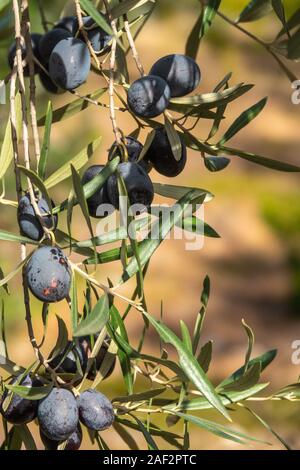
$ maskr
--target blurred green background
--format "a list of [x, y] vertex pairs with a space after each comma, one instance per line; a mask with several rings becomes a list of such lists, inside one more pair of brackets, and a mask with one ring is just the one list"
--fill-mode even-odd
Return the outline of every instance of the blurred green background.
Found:
[[[205, 219], [221, 235], [222, 239], [206, 239], [202, 251], [185, 251], [184, 241], [174, 240], [166, 241], [152, 259], [146, 283], [146, 291], [149, 312], [158, 316], [163, 299], [165, 321], [176, 330], [182, 317], [191, 327], [199, 306], [199, 297], [204, 276], [209, 273], [212, 283], [212, 295], [203, 340], [213, 339], [214, 343], [213, 361], [210, 373], [212, 380], [216, 383], [242, 364], [246, 346], [246, 338], [240, 322], [243, 317], [256, 333], [255, 353], [259, 354], [268, 349], [278, 348], [278, 358], [265, 374], [266, 381], [270, 380], [272, 390], [297, 380], [300, 367], [292, 364], [292, 342], [300, 337], [300, 246], [299, 242], [300, 216], [300, 194], [299, 175], [279, 173], [259, 167], [233, 157], [231, 164], [224, 172], [213, 174], [205, 170], [200, 154], [190, 151], [187, 167], [173, 183], [201, 187], [212, 192], [216, 197], [205, 209]], [[241, 112], [265, 96], [269, 97], [267, 106], [259, 117], [230, 142], [231, 146], [300, 165], [299, 119], [300, 107], [291, 103], [291, 85], [272, 58], [258, 45], [217, 17], [213, 27], [202, 42], [197, 60], [203, 73], [199, 93], [211, 92], [214, 86], [229, 72], [233, 72], [232, 84], [243, 82], [255, 84], [255, 88], [228, 107], [226, 119], [221, 130], [226, 129]], [[177, 2], [170, 0], [158, 0], [156, 11], [137, 40], [137, 46], [147, 72], [156, 59], [169, 53], [184, 52], [186, 40], [199, 12], [199, 3], [195, 0]], [[100, 108], [91, 107], [79, 115], [53, 126], [48, 174], [70, 158], [87, 143], [99, 135], [103, 136], [101, 147], [90, 162], [106, 162], [107, 151], [113, 140], [108, 112]], [[33, 358], [26, 332], [20, 279], [17, 275], [10, 284], [11, 295], [7, 296], [2, 289], [0, 295], [4, 296], [8, 331], [8, 348], [11, 358], [22, 365], [28, 364]], [[257, 406], [272, 425], [293, 447], [300, 448], [300, 439], [298, 434], [300, 410], [298, 405], [272, 403]], [[280, 28], [280, 23], [273, 14], [255, 23], [245, 25], [246, 29], [267, 40], [272, 40]], [[199, 431], [193, 431], [191, 443], [193, 448], [209, 449], [218, 448], [240, 448], [235, 444], [226, 442]], [[18, 264], [19, 251], [16, 245], [0, 242], [0, 266], [6, 274]], [[73, 98], [69, 95], [49, 96], [38, 85], [37, 100], [39, 116], [44, 113], [50, 98], [55, 109]], [[279, 444], [242, 411], [236, 415], [242, 429], [274, 442], [273, 448], [280, 448]], [[16, 210], [7, 206], [1, 206], [0, 229], [17, 232]], [[13, 37], [12, 31], [0, 37], [0, 79], [8, 73], [6, 54]], [[111, 397], [124, 392], [119, 369], [102, 387]], [[234, 20], [248, 1], [223, 0], [221, 10]], [[56, 21], [60, 14], [63, 1], [43, 0], [48, 21]], [[100, 266], [97, 271], [99, 279], [118, 279], [121, 269], [119, 264]], [[133, 344], [138, 342], [142, 325], [136, 313], [132, 312], [128, 325]], [[74, 217], [74, 235], [81, 239], [89, 238], [88, 230], [83, 227], [80, 211], [76, 209]], [[54, 189], [51, 194], [57, 203], [68, 195], [71, 186], [70, 181]], [[30, 1], [33, 31], [42, 32], [36, 1]], [[134, 130], [134, 122], [124, 113], [117, 116], [119, 125], [125, 133]], [[103, 81], [91, 73], [89, 82], [80, 90], [81, 94], [103, 86]], [[56, 338], [56, 322], [52, 314], [45, 351], [50, 350]], [[42, 335], [39, 302], [32, 302], [37, 337]], [[9, 169], [6, 179], [7, 198], [15, 199], [13, 170]], [[106, 431], [104, 437], [112, 448], [123, 447], [122, 443], [114, 432]], [[0, 106], [0, 135], [2, 139], [8, 114], [7, 106]], [[68, 321], [68, 306], [59, 303], [51, 309]], [[207, 136], [210, 122], [202, 120], [196, 134], [200, 138]], [[284, 1], [288, 14], [300, 7], [300, 1]], [[138, 77], [131, 57], [129, 67], [131, 81]], [[153, 172], [153, 180], [157, 182], [173, 182]], [[156, 336], [152, 335], [147, 347], [155, 349]], [[123, 289], [126, 294], [130, 293], [134, 284], [130, 283]], [[290, 66], [299, 77], [299, 66]], [[65, 227], [64, 216], [60, 221], [60, 226]], [[260, 444], [254, 448], [269, 448]]]

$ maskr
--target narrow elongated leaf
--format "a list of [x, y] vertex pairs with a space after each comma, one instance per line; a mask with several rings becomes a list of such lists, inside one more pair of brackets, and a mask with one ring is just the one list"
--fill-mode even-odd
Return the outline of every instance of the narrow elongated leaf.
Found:
[[300, 167], [287, 163], [271, 159], [255, 154], [249, 152], [245, 152], [240, 150], [222, 146], [219, 148], [220, 152], [225, 153], [228, 155], [235, 155], [250, 162], [255, 163], [264, 167], [279, 171], [286, 172], [300, 172]]
[[214, 195], [208, 191], [203, 189], [191, 187], [178, 186], [166, 184], [157, 183], [153, 182], [155, 193], [167, 198], [171, 198], [177, 200], [183, 197], [191, 191], [194, 190], [198, 192], [204, 196], [204, 203], [210, 202], [214, 197]]
[[33, 184], [35, 186], [40, 190], [46, 200], [51, 213], [52, 215], [52, 202], [45, 185], [44, 183], [38, 175], [33, 171], [22, 166], [18, 165], [18, 167], [22, 173], [24, 173], [30, 180]]
[[[177, 221], [181, 218], [191, 201], [198, 198], [202, 203], [204, 199], [203, 194], [196, 190], [192, 190], [180, 199], [171, 209], [170, 216], [165, 218], [163, 221], [161, 216], [153, 225], [152, 230], [154, 237], [143, 240], [140, 244], [139, 249], [140, 261], [142, 266], [144, 266], [165, 238]], [[121, 282], [125, 282], [138, 272], [139, 267], [136, 259], [132, 259], [123, 273]]]
[[264, 98], [254, 105], [242, 113], [234, 122], [226, 132], [222, 138], [219, 143], [221, 145], [228, 141], [242, 129], [246, 126], [262, 111], [266, 104], [268, 98]]
[[32, 451], [32, 450], [36, 451], [37, 449], [34, 439], [27, 425], [26, 424], [22, 424], [16, 427], [20, 436], [24, 444], [26, 450]]
[[148, 319], [151, 324], [156, 330], [164, 342], [172, 344], [175, 348], [179, 356], [179, 360], [181, 367], [191, 382], [193, 382], [198, 389], [213, 406], [217, 410], [231, 422], [231, 419], [227, 410], [223, 405], [219, 396], [216, 392], [213, 386], [198, 363], [196, 359], [185, 347], [179, 339], [167, 326], [156, 320], [152, 316], [145, 312], [143, 313]]
[[51, 355], [51, 359], [53, 359], [65, 349], [68, 343], [68, 332], [67, 328], [63, 319], [56, 315], [56, 318], [58, 326], [58, 335], [56, 343], [52, 351]]
[[72, 336], [77, 337], [91, 335], [98, 333], [103, 329], [107, 322], [109, 317], [109, 304], [107, 295], [103, 295], [99, 300], [91, 312], [86, 318], [82, 320], [74, 331]]
[[[79, 98], [53, 111], [52, 120], [53, 123], [59, 122], [69, 118], [82, 111], [88, 108], [92, 103], [90, 100], [95, 101], [101, 97], [107, 90], [107, 88], [101, 88], [93, 93], [86, 95], [86, 97]], [[44, 126], [47, 118], [47, 114], [43, 116], [38, 120], [38, 126]]]
[[[214, 238], [220, 238], [217, 232], [211, 227], [207, 224], [202, 221], [197, 220], [195, 217], [187, 217], [182, 220], [178, 221], [175, 225], [183, 229], [196, 234]], [[111, 262], [116, 261], [121, 259], [122, 251], [120, 248], [115, 248], [102, 253], [97, 253], [96, 259], [98, 264], [105, 264]], [[126, 233], [119, 232], [120, 236], [119, 239], [118, 230], [115, 234], [118, 240], [112, 240], [113, 233], [112, 235], [108, 235], [107, 239], [105, 235], [95, 238], [96, 245], [104, 243], [109, 243], [113, 241], [124, 240], [126, 236]], [[74, 251], [78, 250], [79, 253], [84, 255], [86, 254], [80, 252], [86, 248], [80, 248], [81, 244], [91, 246], [93, 241], [83, 241], [85, 242], [72, 243], [72, 247], [74, 247]], [[95, 257], [92, 253], [90, 257], [84, 260], [85, 264], [91, 265], [95, 264]], [[126, 257], [130, 259], [133, 255], [133, 250], [131, 246], [127, 245]], [[140, 250], [141, 243], [138, 244]], [[124, 235], [124, 238], [121, 237]]]
[[187, 97], [173, 98], [171, 99], [170, 103], [179, 106], [178, 110], [180, 109], [180, 105], [189, 106], [191, 113], [197, 107], [202, 106], [208, 108], [214, 108], [222, 104], [228, 103], [236, 99], [244, 94], [250, 90], [254, 85], [245, 85], [241, 83], [237, 85], [224, 90], [212, 93], [201, 94]]
[[184, 230], [201, 235], [203, 235], [207, 237], [216, 238], [220, 238], [220, 235], [208, 224], [199, 219], [194, 216], [190, 217], [185, 217], [182, 224], [176, 223], [176, 226], [179, 226]]
[[7, 440], [6, 441], [5, 439], [0, 448], [1, 452], [3, 450], [10, 450], [17, 451], [21, 450], [22, 444], [22, 440], [20, 435], [18, 431], [19, 426], [15, 425], [10, 429], [10, 430], [7, 436]]
[[[172, 440], [172, 445], [174, 445], [173, 443], [175, 439], [181, 439], [181, 436], [178, 435], [174, 433], [168, 431], [162, 430], [156, 426], [152, 423], [148, 426], [149, 432], [150, 432], [152, 436], [158, 436], [166, 439], [168, 442]], [[140, 427], [134, 422], [127, 419], [122, 418], [118, 416], [115, 416], [115, 421], [129, 428], [138, 431], [142, 432], [141, 431]]]
[[191, 353], [192, 353], [192, 343], [191, 338], [188, 327], [187, 326], [183, 320], [180, 320], [180, 325], [182, 337], [182, 341], [186, 349]]
[[[224, 406], [229, 406], [235, 403], [242, 402], [264, 390], [269, 384], [267, 382], [262, 384], [258, 384], [246, 390], [240, 391], [229, 391], [219, 396]], [[203, 397], [199, 397], [185, 400], [179, 405], [177, 403], [173, 404], [163, 405], [163, 408], [166, 409], [178, 411], [199, 411], [203, 410], [212, 409], [212, 405]], [[154, 399], [154, 405], [156, 402]]]
[[251, 0], [248, 4], [243, 10], [236, 21], [237, 23], [246, 22], [250, 22], [255, 21], [265, 16], [271, 12], [272, 10], [272, 5], [271, 0]]
[[51, 391], [53, 387], [53, 383], [49, 383], [51, 384], [39, 387], [28, 387], [20, 385], [15, 385], [5, 384], [5, 388], [10, 391], [22, 397], [33, 401], [40, 400], [45, 397], [48, 396]]
[[[4, 176], [13, 158], [13, 148], [11, 126], [11, 121], [9, 116], [6, 128], [0, 154], [0, 178], [1, 180]], [[17, 131], [17, 137], [19, 137], [21, 129], [22, 122], [21, 117], [21, 100], [20, 95], [18, 92], [15, 98], [16, 115], [17, 125], [16, 133]]]
[[227, 393], [227, 390], [232, 391], [241, 391], [246, 390], [256, 385], [258, 382], [260, 378], [261, 371], [261, 367], [260, 363], [256, 363], [247, 369], [247, 370], [244, 375], [240, 376], [237, 380], [223, 387], [220, 393]]
[[134, 414], [129, 414], [133, 417], [141, 431], [144, 436], [146, 441], [148, 445], [150, 450], [158, 450], [158, 448], [153, 438], [150, 433], [140, 419], [133, 415]]
[[[119, 348], [117, 352], [120, 363], [125, 384], [126, 384], [128, 394], [131, 395], [133, 394], [133, 374], [131, 369], [131, 365], [130, 358], [128, 352], [124, 349]], [[123, 342], [123, 344], [128, 344], [128, 337], [127, 333], [126, 328], [122, 319], [119, 312], [115, 306], [112, 306], [110, 310], [111, 318], [111, 324], [113, 329], [113, 333], [119, 332], [119, 337]]]
[[114, 19], [116, 19], [119, 17], [129, 13], [134, 9], [140, 7], [146, 3], [154, 3], [154, 1], [152, 0], [124, 0], [123, 2], [118, 5], [115, 5], [111, 10], [111, 14]]
[[39, 245], [39, 242], [20, 235], [15, 235], [17, 234], [12, 233], [2, 230], [0, 230], [0, 240], [5, 241], [15, 242], [20, 243], [36, 245]]
[[242, 405], [244, 406], [243, 407], [262, 424], [272, 435], [284, 446], [286, 450], [292, 450], [292, 449], [289, 445], [273, 428], [262, 418], [254, 411], [247, 406]]
[[256, 439], [245, 434], [234, 430], [212, 421], [210, 421], [194, 416], [179, 412], [174, 412], [175, 415], [193, 424], [222, 438], [236, 442], [242, 444], [246, 444], [247, 440], [258, 442], [263, 442]]
[[77, 327], [78, 321], [78, 306], [77, 289], [76, 276], [76, 272], [73, 272], [70, 292], [71, 304], [71, 314], [72, 328], [73, 332]]
[[81, 209], [87, 225], [89, 229], [91, 237], [94, 238], [93, 230], [89, 214], [89, 212], [82, 185], [80, 176], [79, 175], [73, 165], [71, 164], [73, 186], [76, 198], [79, 204]]
[[117, 422], [114, 422], [113, 425], [114, 430], [116, 431], [128, 447], [130, 450], [134, 450], [138, 451], [139, 449], [139, 447], [132, 435], [132, 433], [128, 432], [124, 426]]
[[205, 308], [208, 306], [209, 296], [210, 298], [210, 288], [211, 290], [210, 283], [210, 278], [207, 276], [206, 276], [203, 283], [203, 290], [201, 296], [201, 301]]
[[145, 143], [141, 152], [139, 156], [138, 161], [141, 161], [144, 157], [148, 151], [152, 143], [155, 136], [155, 131], [153, 128], [150, 133], [147, 136]]
[[[119, 157], [115, 157], [111, 162], [107, 163], [104, 169], [96, 176], [90, 181], [83, 186], [83, 190], [85, 199], [89, 198], [99, 189], [104, 185], [107, 180], [115, 171], [120, 161]], [[53, 209], [54, 214], [61, 212], [68, 208], [69, 203], [70, 203], [69, 199], [64, 201], [58, 206]], [[73, 194], [72, 203], [74, 207], [78, 202]], [[76, 169], [76, 167], [73, 161], [73, 165]], [[71, 174], [71, 169], [70, 172]]]
[[285, 30], [289, 30], [289, 31], [295, 28], [300, 25], [300, 8], [298, 8], [288, 20], [286, 23], [286, 27], [282, 29], [279, 33], [277, 37], [279, 38], [280, 37], [287, 31]]
[[131, 395], [115, 397], [112, 401], [114, 404], [114, 402], [123, 403], [133, 403], [150, 399], [156, 397], [161, 394], [165, 392], [165, 388], [156, 388], [158, 389], [154, 389], [139, 393]]
[[[258, 362], [261, 366], [261, 372], [273, 361], [277, 354], [277, 350], [270, 350], [260, 356], [257, 357], [249, 361], [248, 368], [252, 366]], [[243, 366], [237, 370], [229, 377], [221, 382], [218, 388], [223, 387], [228, 384], [233, 382], [243, 375], [244, 371], [244, 366]]]
[[285, 11], [284, 6], [282, 0], [272, 0], [272, 6], [277, 16], [281, 22], [284, 28], [286, 29], [286, 24]]
[[[101, 246], [128, 238], [127, 229], [124, 227], [120, 227], [115, 230], [110, 231], [96, 237], [92, 240], [86, 240], [77, 242], [72, 244], [72, 246], [76, 246], [80, 248], [90, 247], [97, 246]], [[134, 223], [135, 230], [143, 230], [149, 225], [150, 217], [146, 217], [139, 220], [135, 220]]]
[[212, 341], [208, 341], [201, 349], [197, 359], [201, 367], [205, 373], [207, 373], [209, 368], [212, 357]]
[[23, 267], [26, 263], [29, 258], [30, 258], [31, 254], [29, 254], [14, 270], [4, 277], [0, 279], [0, 287], [1, 287], [8, 283]]
[[176, 161], [180, 161], [182, 157], [182, 147], [181, 140], [178, 134], [175, 129], [173, 124], [169, 119], [168, 117], [165, 117], [165, 127], [169, 142], [171, 146], [172, 152]]
[[244, 368], [245, 372], [246, 372], [249, 366], [249, 364], [251, 356], [255, 338], [254, 335], [253, 330], [248, 326], [244, 320], [242, 320], [242, 324], [246, 332], [248, 340], [248, 345], [246, 354], [245, 359], [245, 363]]
[[46, 166], [49, 153], [51, 129], [53, 117], [52, 106], [52, 102], [50, 101], [49, 100], [48, 104], [45, 122], [45, 126], [43, 144], [41, 149], [41, 153], [39, 162], [38, 167], [38, 174], [43, 181], [45, 178]]
[[288, 41], [288, 58], [292, 60], [296, 60], [300, 59], [300, 28], [299, 28]]
[[95, 151], [101, 143], [102, 137], [99, 138], [90, 143], [83, 149], [73, 158], [63, 165], [48, 178], [46, 179], [45, 184], [45, 188], [49, 189], [70, 177], [71, 175], [71, 169], [70, 165], [72, 164], [77, 171], [85, 165], [92, 156]]
[[86, 13], [88, 13], [101, 28], [107, 33], [112, 36], [113, 36], [113, 32], [111, 28], [105, 19], [104, 16], [99, 13], [99, 12], [90, 0], [80, 0], [80, 4], [84, 11], [85, 9]]
[[232, 71], [225, 75], [225, 76], [215, 87], [213, 91], [216, 92], [218, 92], [225, 87], [226, 88], [228, 88], [228, 83], [229, 81], [232, 77]]
[[213, 20], [220, 5], [221, 1], [222, 0], [208, 0], [208, 1], [204, 9], [204, 11], [201, 30], [200, 31], [200, 37], [203, 37], [211, 26]]
[[204, 158], [204, 163], [206, 168], [211, 172], [218, 172], [224, 170], [230, 163], [230, 159], [221, 156], [215, 157], [217, 156], [209, 156]]
[[201, 32], [203, 21], [203, 10], [202, 10], [199, 16], [188, 37], [185, 49], [185, 53], [188, 57], [189, 56], [195, 60], [196, 59], [200, 44], [200, 40]]

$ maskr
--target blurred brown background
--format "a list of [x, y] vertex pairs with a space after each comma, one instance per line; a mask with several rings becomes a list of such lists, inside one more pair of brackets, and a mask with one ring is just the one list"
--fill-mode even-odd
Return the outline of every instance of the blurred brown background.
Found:
[[[192, 327], [198, 308], [203, 279], [207, 273], [212, 280], [212, 294], [205, 326], [203, 341], [212, 339], [214, 343], [213, 360], [209, 375], [215, 384], [243, 363], [246, 346], [246, 337], [240, 322], [243, 317], [256, 333], [255, 356], [271, 348], [278, 348], [278, 357], [264, 375], [262, 380], [271, 382], [270, 391], [298, 380], [299, 366], [293, 365], [291, 360], [293, 340], [300, 339], [300, 254], [299, 243], [300, 211], [299, 202], [300, 192], [298, 175], [279, 173], [250, 164], [233, 157], [231, 164], [224, 172], [213, 174], [206, 171], [199, 153], [190, 151], [187, 168], [176, 180], [168, 180], [153, 172], [153, 181], [202, 187], [212, 192], [216, 198], [206, 206], [205, 219], [221, 235], [220, 239], [206, 239], [202, 251], [185, 251], [184, 241], [166, 241], [152, 258], [146, 282], [146, 293], [149, 313], [159, 316], [161, 299], [163, 301], [165, 322], [176, 330], [181, 317]], [[202, 71], [202, 80], [198, 92], [209, 92], [229, 71], [233, 72], [232, 85], [240, 82], [255, 83], [255, 88], [228, 107], [226, 120], [223, 124], [223, 131], [244, 110], [265, 96], [270, 97], [263, 113], [231, 142], [231, 146], [299, 165], [299, 107], [291, 103], [291, 86], [272, 58], [254, 42], [217, 18], [212, 29], [202, 43], [197, 60]], [[196, 1], [175, 2], [157, 0], [157, 9], [136, 43], [147, 72], [156, 59], [168, 53], [183, 53], [187, 36], [196, 20], [199, 6]], [[95, 107], [91, 107], [79, 115], [53, 126], [49, 167], [49, 174], [99, 134], [103, 136], [103, 142], [90, 163], [104, 163], [113, 138], [108, 111]], [[5, 299], [8, 346], [10, 358], [24, 366], [34, 359], [26, 333], [20, 279], [17, 275], [10, 284], [11, 296], [0, 293]], [[299, 428], [300, 405], [275, 402], [255, 405], [268, 422], [295, 448], [300, 448]], [[269, 434], [244, 412], [237, 412], [235, 428], [272, 442], [272, 449], [282, 448]], [[190, 443], [194, 449], [237, 448], [241, 447], [198, 430], [193, 430]], [[281, 28], [275, 16], [270, 15], [265, 19], [244, 27], [270, 41]], [[6, 274], [15, 267], [19, 258], [18, 247], [14, 244], [0, 242], [0, 265]], [[52, 307], [45, 354], [53, 345], [56, 338], [55, 312], [69, 322], [68, 306], [61, 303]], [[115, 374], [100, 388], [111, 397], [124, 393], [120, 370], [116, 369]], [[17, 232], [16, 214], [13, 208], [1, 206], [1, 229]], [[132, 312], [127, 324], [133, 345], [138, 343], [142, 324], [136, 312]], [[121, 272], [121, 263], [99, 266], [98, 278], [105, 281], [107, 277], [117, 280]], [[223, 0], [222, 11], [234, 19], [248, 1]], [[76, 209], [73, 225], [74, 235], [81, 239], [89, 238], [89, 231], [83, 226], [81, 212]], [[68, 194], [71, 185], [69, 181], [53, 190], [51, 194], [56, 202], [63, 200]], [[134, 123], [126, 114], [118, 113], [118, 124], [126, 134], [134, 130]], [[59, 14], [61, 2], [45, 1], [48, 19], [55, 19]], [[124, 444], [113, 431], [105, 431], [104, 438], [112, 448], [122, 448]], [[37, 336], [41, 336], [42, 328], [39, 302], [33, 302], [34, 322]], [[7, 71], [5, 58], [7, 46], [12, 40], [12, 35], [1, 43], [1, 79]], [[103, 86], [102, 80], [92, 73], [90, 79], [80, 92], [90, 91]], [[45, 112], [48, 96], [38, 87], [39, 116]], [[207, 137], [210, 121], [201, 120], [196, 132], [198, 138]], [[6, 182], [8, 198], [15, 199], [13, 173], [11, 169]], [[55, 109], [73, 98], [67, 95], [51, 97]], [[157, 344], [157, 336], [153, 332], [146, 346], [154, 351]], [[129, 58], [131, 81], [138, 77], [133, 61]], [[292, 0], [285, 2], [289, 12], [294, 11], [300, 4]], [[1, 108], [0, 113], [2, 134], [8, 110]], [[33, 1], [34, 30], [41, 31]], [[122, 289], [128, 296], [132, 292], [133, 282]], [[219, 418], [213, 413], [203, 413], [204, 417]], [[61, 227], [65, 227], [65, 215], [60, 220]], [[89, 448], [89, 441], [85, 440], [84, 448]], [[270, 448], [259, 444], [253, 448]], [[145, 445], [142, 439], [138, 439], [144, 449]]]

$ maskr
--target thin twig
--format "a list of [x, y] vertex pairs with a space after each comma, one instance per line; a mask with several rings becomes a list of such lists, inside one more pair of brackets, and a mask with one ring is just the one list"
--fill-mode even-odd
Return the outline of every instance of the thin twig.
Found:
[[129, 45], [132, 52], [132, 55], [138, 69], [142, 77], [145, 75], [144, 69], [137, 50], [133, 37], [131, 33], [130, 26], [127, 17], [127, 15], [124, 15], [124, 26], [126, 33]]
[[42, 25], [45, 32], [48, 32], [49, 29], [48, 26], [49, 23], [47, 22], [43, 6], [41, 0], [38, 0], [38, 6], [40, 14]]
[[91, 55], [94, 59], [96, 63], [98, 69], [100, 70], [100, 63], [96, 54], [89, 39], [88, 35], [85, 29], [83, 21], [81, 9], [80, 2], [79, 0], [74, 0], [76, 10], [76, 14], [78, 21], [79, 30], [82, 34], [89, 50]]
[[[18, 166], [19, 162], [19, 156], [17, 136], [17, 125], [15, 104], [16, 82], [16, 77], [18, 73], [20, 91], [22, 106], [23, 139], [24, 157], [26, 164], [30, 167], [29, 155], [28, 134], [26, 111], [26, 103], [24, 79], [22, 58], [21, 41], [21, 31], [20, 16], [18, 0], [13, 0], [13, 9], [15, 21], [15, 29], [16, 51], [15, 65], [13, 71], [11, 79], [10, 96], [12, 135], [14, 158], [14, 163], [16, 179], [16, 187], [18, 202], [22, 196], [22, 191], [20, 173]], [[26, 316], [25, 317], [29, 336], [33, 349], [38, 360], [47, 368], [49, 368], [38, 346], [34, 333], [31, 316], [29, 292], [25, 267], [23, 267], [22, 272], [24, 303]], [[21, 258], [24, 262], [26, 258], [26, 246], [21, 243]], [[34, 199], [34, 194], [31, 182], [29, 180], [28, 184]]]
[[115, 112], [114, 91], [114, 79], [116, 58], [117, 36], [118, 35], [117, 31], [116, 22], [112, 17], [107, 0], [104, 0], [104, 3], [106, 10], [114, 36], [113, 36], [111, 49], [110, 62], [110, 67], [109, 90], [110, 112], [110, 117], [115, 138], [117, 144], [122, 146], [122, 137], [117, 125]]
[[22, 5], [21, 9], [22, 13], [22, 18], [23, 34], [25, 41], [27, 61], [29, 69], [30, 79], [30, 110], [31, 124], [33, 136], [35, 152], [36, 161], [37, 167], [39, 162], [40, 156], [40, 146], [38, 130], [37, 122], [36, 107], [36, 100], [35, 93], [36, 89], [35, 80], [35, 69], [34, 56], [32, 46], [31, 36], [30, 29], [30, 22], [28, 0], [22, 0]]

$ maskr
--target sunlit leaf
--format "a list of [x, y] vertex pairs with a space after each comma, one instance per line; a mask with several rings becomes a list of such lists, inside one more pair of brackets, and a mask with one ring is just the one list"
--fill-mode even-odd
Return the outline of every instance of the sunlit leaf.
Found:
[[204, 8], [203, 18], [202, 22], [202, 26], [200, 32], [200, 37], [203, 37], [211, 26], [214, 18], [219, 7], [221, 3], [221, 0], [208, 0], [208, 1]]
[[222, 138], [219, 143], [221, 145], [228, 141], [242, 129], [246, 126], [262, 111], [266, 104], [268, 98], [264, 98], [254, 105], [242, 113], [234, 122], [226, 132]]
[[272, 5], [271, 0], [251, 0], [248, 4], [243, 10], [236, 21], [237, 23], [244, 22], [248, 22], [255, 21], [265, 16], [271, 12], [272, 10]]
[[109, 316], [109, 306], [108, 299], [107, 295], [103, 295], [96, 304], [92, 311], [88, 315], [87, 317], [82, 320], [78, 325], [73, 332], [73, 336], [76, 337], [85, 336], [95, 334], [100, 332], [106, 324], [108, 320]]
[[48, 158], [50, 145], [50, 141], [51, 129], [53, 117], [52, 106], [52, 102], [50, 101], [49, 100], [48, 104], [45, 122], [45, 127], [43, 143], [41, 150], [40, 161], [39, 159], [38, 170], [38, 174], [43, 181], [45, 178], [46, 166]]

